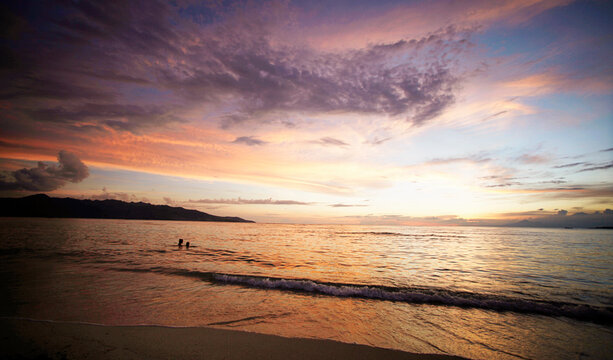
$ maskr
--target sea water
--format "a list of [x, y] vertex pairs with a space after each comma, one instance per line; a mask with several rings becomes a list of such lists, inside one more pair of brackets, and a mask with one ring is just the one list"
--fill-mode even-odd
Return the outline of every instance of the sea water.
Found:
[[[209, 326], [293, 337], [319, 338], [422, 353], [452, 354], [478, 359], [613, 359], [613, 231], [607, 230], [447, 227], [261, 224], [82, 219], [1, 218], [0, 223], [0, 316], [119, 325]], [[179, 237], [192, 244], [189, 248], [177, 246]]]

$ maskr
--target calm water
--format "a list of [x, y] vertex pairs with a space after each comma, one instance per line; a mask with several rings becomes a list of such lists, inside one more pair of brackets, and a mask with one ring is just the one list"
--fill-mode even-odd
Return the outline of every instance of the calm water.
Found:
[[[450, 227], [331, 226], [68, 219], [20, 219], [0, 218], [0, 315], [64, 321], [92, 322], [111, 325], [148, 324], [179, 326], [211, 326], [295, 337], [323, 338], [416, 352], [447, 353], [478, 359], [613, 359], [613, 231], [604, 230], [569, 230]], [[174, 245], [180, 237], [194, 245], [188, 249]]]

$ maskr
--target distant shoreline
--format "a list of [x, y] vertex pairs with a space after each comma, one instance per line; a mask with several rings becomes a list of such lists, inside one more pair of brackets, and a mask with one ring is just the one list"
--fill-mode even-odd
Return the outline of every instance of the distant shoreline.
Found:
[[226, 217], [213, 215], [199, 211], [180, 207], [173, 207], [166, 205], [157, 205], [141, 202], [126, 202], [118, 200], [83, 200], [71, 198], [55, 198], [42, 194], [18, 198], [0, 198], [0, 217], [28, 217], [51, 218], [76, 218], [99, 219], [136, 220], [196, 221], [203, 222], [227, 222], [254, 223], [254, 221], [243, 219], [239, 217]]

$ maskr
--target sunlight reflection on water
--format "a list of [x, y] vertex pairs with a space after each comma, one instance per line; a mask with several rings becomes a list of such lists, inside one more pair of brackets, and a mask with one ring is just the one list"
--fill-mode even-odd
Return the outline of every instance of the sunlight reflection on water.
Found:
[[[476, 358], [578, 358], [580, 353], [603, 359], [609, 356], [613, 335], [610, 324], [600, 324], [564, 317], [535, 312], [500, 311], [486, 306], [450, 307], [467, 295], [476, 304], [515, 300], [560, 302], [607, 308], [613, 305], [613, 240], [610, 231], [449, 227], [332, 226], [67, 219], [0, 219], [1, 253], [2, 315], [115, 324], [156, 324], [180, 326], [216, 326], [289, 336], [325, 338], [417, 352], [448, 353]], [[394, 297], [406, 288], [422, 297], [456, 296], [451, 303], [429, 303], [375, 300]], [[370, 286], [358, 289], [359, 298], [328, 296], [345, 291], [344, 284]], [[238, 274], [235, 283], [221, 283], [217, 274]], [[191, 242], [190, 250], [175, 244], [179, 237]], [[289, 290], [298, 286], [314, 288], [314, 292]], [[303, 278], [312, 282], [295, 282]]]

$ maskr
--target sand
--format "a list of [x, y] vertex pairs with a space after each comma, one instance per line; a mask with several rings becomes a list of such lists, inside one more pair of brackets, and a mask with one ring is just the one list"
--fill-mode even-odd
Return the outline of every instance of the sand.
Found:
[[157, 326], [108, 326], [89, 324], [41, 321], [9, 318], [1, 318], [0, 323], [0, 357], [4, 359], [195, 359], [411, 359], [446, 360], [463, 358], [453, 356], [426, 354], [414, 354], [405, 352], [326, 340], [287, 338], [276, 336], [213, 328], [177, 328]]

